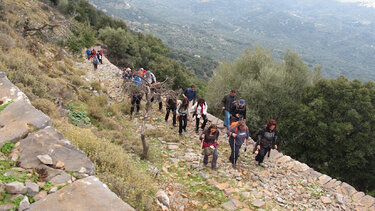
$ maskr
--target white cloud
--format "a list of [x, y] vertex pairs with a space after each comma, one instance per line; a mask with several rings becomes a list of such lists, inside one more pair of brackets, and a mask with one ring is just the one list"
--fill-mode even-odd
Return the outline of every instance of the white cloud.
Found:
[[370, 7], [371, 7], [375, 8], [375, 0], [338, 0], [336, 1], [345, 2], [356, 3], [356, 2], [360, 3], [361, 6]]

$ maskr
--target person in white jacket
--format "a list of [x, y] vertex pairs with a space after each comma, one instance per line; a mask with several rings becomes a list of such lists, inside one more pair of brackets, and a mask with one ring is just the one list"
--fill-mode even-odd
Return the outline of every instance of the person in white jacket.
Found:
[[192, 109], [194, 112], [195, 117], [196, 115], [196, 133], [200, 132], [199, 131], [199, 126], [201, 116], [203, 119], [204, 120], [202, 126], [201, 124], [201, 128], [203, 131], [205, 127], [208, 120], [207, 117], [207, 104], [203, 98], [199, 98], [197, 102], [193, 105]]

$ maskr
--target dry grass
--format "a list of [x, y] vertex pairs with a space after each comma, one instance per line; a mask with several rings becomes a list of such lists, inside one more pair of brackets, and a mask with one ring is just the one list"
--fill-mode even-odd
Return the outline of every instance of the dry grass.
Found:
[[84, 151], [95, 164], [97, 169], [97, 174], [102, 181], [106, 183], [109, 187], [125, 201], [134, 207], [140, 210], [155, 210], [155, 205], [152, 198], [153, 198], [157, 185], [147, 173], [143, 171], [130, 155], [120, 146], [105, 140], [97, 138], [90, 130], [77, 127], [65, 122], [55, 121], [55, 127], [69, 140], [80, 149]]
[[58, 118], [59, 116], [59, 112], [57, 108], [54, 103], [47, 99], [39, 98], [32, 101], [32, 104], [38, 109], [52, 118]]

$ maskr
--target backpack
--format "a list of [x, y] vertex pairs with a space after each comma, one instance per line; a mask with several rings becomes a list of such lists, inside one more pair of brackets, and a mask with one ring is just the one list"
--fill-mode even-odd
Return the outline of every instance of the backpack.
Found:
[[138, 86], [139, 88], [141, 85], [142, 79], [140, 78], [138, 77], [140, 76], [134, 76], [133, 81], [134, 79], [134, 85]]
[[[236, 133], [238, 129], [237, 127], [238, 121], [234, 122], [232, 122], [229, 128], [230, 129], [234, 127], [236, 127], [234, 131], [234, 133]], [[248, 129], [246, 125], [245, 126], [245, 130], [247, 130]]]

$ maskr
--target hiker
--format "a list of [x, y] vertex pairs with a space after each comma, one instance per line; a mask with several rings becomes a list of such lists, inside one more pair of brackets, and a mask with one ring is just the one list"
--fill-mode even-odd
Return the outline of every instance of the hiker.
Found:
[[190, 113], [189, 110], [189, 103], [187, 98], [184, 98], [181, 103], [177, 106], [177, 114], [179, 118], [179, 134], [182, 135], [182, 131], [183, 129], [186, 133], [187, 119]]
[[230, 127], [230, 128], [227, 132], [228, 137], [229, 135], [229, 144], [231, 148], [231, 154], [228, 160], [232, 163], [232, 167], [235, 169], [236, 168], [236, 164], [239, 156], [239, 151], [242, 145], [245, 141], [246, 139], [246, 146], [250, 145], [249, 144], [249, 137], [250, 137], [248, 128], [245, 123], [245, 122], [242, 118], [237, 122], [233, 122]]
[[98, 70], [97, 69], [99, 63], [99, 61], [95, 56], [94, 58], [93, 56], [92, 61], [94, 68], [94, 70]]
[[131, 68], [125, 68], [127, 69], [123, 70], [122, 75], [122, 79], [123, 77], [124, 82], [129, 82], [131, 81], [133, 77]]
[[165, 121], [168, 122], [169, 114], [171, 110], [172, 112], [173, 116], [172, 120], [174, 121], [172, 123], [175, 128], [176, 124], [176, 115], [177, 103], [177, 99], [173, 97], [168, 97], [167, 101], [166, 102], [166, 112]]
[[[140, 107], [140, 103], [142, 99], [142, 94], [138, 89], [134, 89], [136, 90], [133, 90], [131, 104], [131, 109], [130, 113], [131, 117], [132, 117], [134, 110], [135, 105], [137, 109], [137, 113], [139, 113]], [[142, 80], [139, 75], [140, 74], [138, 74], [133, 77], [133, 84], [138, 88], [140, 88], [142, 85]]]
[[207, 166], [208, 162], [208, 156], [212, 154], [212, 156], [213, 156], [211, 165], [212, 169], [217, 170], [217, 164], [218, 154], [217, 150], [219, 134], [220, 134], [217, 128], [216, 124], [211, 124], [208, 128], [208, 129], [204, 131], [200, 137], [201, 141], [203, 142], [202, 145], [203, 152], [204, 156], [203, 162], [204, 166]]
[[87, 57], [87, 59], [90, 60], [90, 57], [91, 51], [88, 47], [86, 51]]
[[270, 155], [271, 148], [273, 145], [275, 149], [278, 149], [277, 142], [278, 134], [276, 128], [277, 123], [275, 120], [271, 120], [266, 124], [268, 125], [263, 125], [260, 129], [258, 135], [258, 140], [256, 144], [256, 147], [259, 151], [255, 159], [259, 163], [257, 164], [261, 165], [263, 161], [266, 154], [268, 153], [268, 158]]
[[96, 57], [96, 50], [94, 49], [92, 49], [90, 54], [90, 58], [92, 58]]
[[236, 99], [236, 92], [235, 90], [231, 90], [231, 92], [223, 97], [222, 102], [222, 110], [224, 111], [225, 115], [224, 122], [224, 126], [228, 128], [226, 129], [229, 129], [231, 122], [230, 123], [231, 112], [230, 114], [232, 104]]
[[199, 127], [200, 120], [201, 116], [203, 119], [203, 123], [201, 127], [201, 128], [203, 131], [208, 120], [207, 117], [207, 104], [203, 98], [199, 98], [197, 102], [193, 105], [192, 110], [194, 110], [193, 118], [195, 115], [196, 119], [196, 133], [200, 132], [199, 131]]
[[239, 120], [241, 116], [246, 122], [246, 111], [245, 100], [243, 99], [239, 99], [241, 100], [235, 101], [233, 102], [231, 108], [231, 122], [235, 122]]
[[191, 87], [185, 90], [183, 94], [183, 97], [187, 99], [189, 103], [189, 111], [193, 111], [191, 109], [192, 105], [194, 105], [197, 98], [196, 90], [195, 89], [195, 85], [191, 85]]
[[102, 55], [99, 51], [97, 54], [97, 58], [101, 65], [102, 63], [103, 65], [102, 59]]
[[150, 71], [148, 69], [144, 75], [145, 80], [151, 85], [151, 84], [155, 84], [156, 82], [156, 78], [154, 74]]
[[98, 52], [103, 56], [104, 56], [104, 52], [103, 49], [100, 49]]
[[159, 107], [159, 112], [162, 112], [162, 104], [161, 91], [161, 87], [160, 83], [158, 83], [154, 84], [156, 83], [152, 84], [151, 91], [154, 93], [152, 99], [151, 97], [151, 101], [152, 103], [155, 99], [158, 103]]

